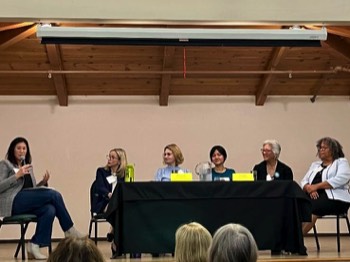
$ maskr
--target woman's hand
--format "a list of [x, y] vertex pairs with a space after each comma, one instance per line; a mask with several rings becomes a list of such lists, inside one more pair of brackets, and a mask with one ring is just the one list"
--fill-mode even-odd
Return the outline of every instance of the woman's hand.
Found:
[[50, 174], [48, 170], [47, 169], [43, 177], [42, 181], [44, 184], [48, 184], [47, 183], [50, 177]]
[[312, 185], [309, 184], [305, 185], [304, 190], [308, 193], [310, 194], [317, 191], [317, 189], [318, 189], [316, 185]]
[[26, 164], [28, 165], [23, 165], [23, 166], [19, 168], [18, 172], [15, 175], [17, 180], [18, 179], [22, 177], [26, 174], [29, 174], [31, 170], [32, 166], [31, 164]]
[[318, 199], [319, 197], [318, 193], [316, 192], [318, 191], [315, 191], [309, 194], [311, 199]]

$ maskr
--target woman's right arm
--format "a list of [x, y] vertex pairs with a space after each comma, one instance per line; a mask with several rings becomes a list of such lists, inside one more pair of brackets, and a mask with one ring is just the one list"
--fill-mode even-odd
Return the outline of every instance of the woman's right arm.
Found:
[[106, 187], [106, 183], [108, 183], [105, 177], [103, 168], [98, 168], [96, 172], [96, 185], [97, 193], [101, 196], [108, 198], [108, 194], [110, 193], [109, 188]]
[[1, 160], [3, 161], [0, 161], [0, 193], [1, 193], [12, 187], [17, 184], [17, 179], [12, 168], [11, 167], [9, 162], [5, 160]]

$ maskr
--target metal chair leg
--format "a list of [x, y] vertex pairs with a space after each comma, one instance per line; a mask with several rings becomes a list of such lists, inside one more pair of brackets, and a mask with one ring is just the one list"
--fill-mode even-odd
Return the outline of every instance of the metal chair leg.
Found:
[[339, 254], [340, 251], [340, 229], [339, 220], [339, 216], [338, 214], [336, 219], [337, 235], [337, 248]]
[[97, 245], [97, 241], [98, 231], [98, 223], [96, 220], [94, 223], [95, 235], [94, 240], [96, 245]]
[[17, 246], [16, 251], [14, 257], [17, 258], [18, 256], [19, 250], [21, 249], [22, 256], [22, 260], [25, 260], [26, 255], [25, 254], [25, 234], [27, 230], [29, 223], [22, 223], [21, 225], [20, 223], [21, 231], [21, 236]]
[[320, 251], [320, 247], [319, 242], [318, 235], [316, 227], [316, 225], [313, 226], [314, 235], [316, 243], [317, 251], [319, 252]]

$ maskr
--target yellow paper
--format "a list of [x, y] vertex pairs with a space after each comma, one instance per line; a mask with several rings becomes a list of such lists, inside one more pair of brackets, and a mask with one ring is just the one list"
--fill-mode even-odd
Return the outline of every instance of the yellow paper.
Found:
[[192, 173], [171, 173], [170, 180], [170, 181], [174, 182], [175, 180], [175, 182], [188, 181], [192, 181]]
[[254, 177], [252, 173], [233, 173], [232, 176], [232, 181], [254, 181]]

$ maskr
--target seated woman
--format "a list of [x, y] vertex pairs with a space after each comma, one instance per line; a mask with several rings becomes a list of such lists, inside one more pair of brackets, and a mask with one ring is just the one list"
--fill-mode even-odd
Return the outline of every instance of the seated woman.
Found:
[[312, 207], [312, 219], [311, 223], [303, 223], [303, 233], [306, 234], [313, 226], [315, 224], [318, 217], [330, 214], [341, 214], [347, 212], [350, 204], [349, 182], [350, 180], [350, 168], [347, 160], [344, 155], [341, 144], [335, 139], [328, 137], [324, 137], [317, 141], [317, 155], [320, 160], [312, 163], [308, 171], [301, 182], [301, 186], [311, 199]]
[[6, 160], [0, 161], [0, 216], [7, 216], [25, 214], [33, 214], [37, 216], [37, 223], [35, 232], [28, 245], [28, 258], [32, 258], [44, 260], [48, 258], [40, 252], [40, 248], [49, 246], [51, 243], [52, 228], [55, 217], [57, 217], [60, 225], [66, 237], [71, 236], [83, 237], [84, 235], [79, 232], [74, 228], [72, 220], [66, 208], [61, 194], [54, 190], [44, 187], [37, 187], [46, 184], [49, 178], [49, 173], [46, 172], [42, 181], [37, 184], [33, 173], [33, 169], [31, 163], [32, 160], [28, 143], [26, 138], [18, 137], [11, 142], [6, 155]]
[[[125, 173], [127, 165], [127, 158], [125, 150], [121, 148], [116, 148], [111, 150], [107, 156], [107, 163], [105, 167], [99, 167], [96, 172], [96, 185], [95, 189], [97, 196], [92, 206], [92, 212], [97, 214], [105, 212], [110, 199], [117, 184], [117, 183], [125, 181]], [[107, 235], [107, 240], [111, 243], [114, 239], [113, 229], [111, 226], [110, 231]], [[112, 257], [116, 256], [116, 244], [112, 242], [111, 250], [112, 248]]]
[[264, 161], [254, 166], [253, 170], [257, 172], [257, 180], [264, 180], [268, 181], [273, 180], [293, 180], [293, 173], [290, 167], [280, 161], [279, 160], [279, 156], [281, 151], [281, 147], [279, 143], [275, 140], [267, 140], [263, 143], [263, 147], [261, 150]]
[[177, 230], [175, 236], [175, 262], [207, 262], [207, 256], [208, 250], [212, 240], [212, 237], [208, 230], [198, 223], [194, 222], [180, 226]]
[[256, 262], [258, 257], [258, 251], [256, 243], [252, 235], [248, 229], [241, 225], [232, 223], [223, 226], [216, 231], [213, 237], [212, 243], [209, 249], [209, 257], [208, 262], [237, 262], [235, 261], [244, 262]]
[[184, 169], [179, 166], [183, 163], [184, 159], [183, 155], [179, 147], [175, 144], [170, 144], [164, 147], [163, 162], [166, 166], [167, 167], [159, 168], [155, 176], [155, 181], [170, 181], [171, 172], [172, 173], [185, 173], [190, 172], [186, 169]]
[[49, 256], [47, 262], [63, 262], [61, 261], [70, 262], [105, 262], [104, 256], [92, 240], [86, 237], [82, 238], [73, 237], [69, 237], [60, 241], [55, 249]]
[[236, 172], [235, 171], [234, 169], [226, 168], [224, 164], [227, 158], [227, 153], [225, 149], [221, 146], [219, 145], [215, 145], [210, 151], [210, 159], [213, 164], [214, 164], [214, 168], [212, 168], [212, 180], [214, 181], [218, 181], [222, 180], [227, 181], [232, 181], [232, 174]]

